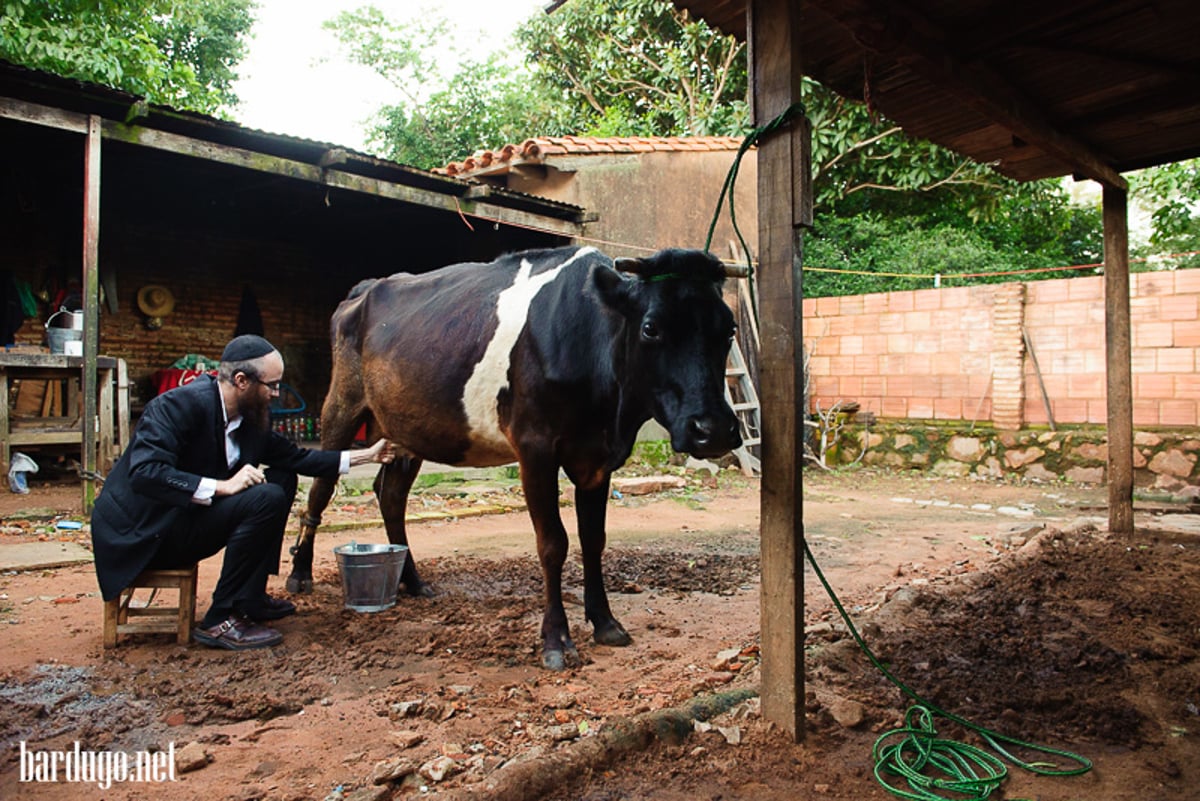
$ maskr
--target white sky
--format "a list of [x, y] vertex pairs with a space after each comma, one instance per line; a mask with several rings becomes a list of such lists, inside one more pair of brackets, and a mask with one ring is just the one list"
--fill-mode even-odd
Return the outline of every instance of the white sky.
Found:
[[366, 150], [364, 130], [369, 117], [382, 105], [395, 101], [395, 88], [369, 70], [349, 63], [339, 52], [339, 45], [331, 33], [322, 29], [322, 23], [343, 11], [374, 4], [392, 21], [408, 20], [430, 5], [457, 27], [459, 46], [477, 48], [481, 56], [500, 48], [517, 25], [545, 6], [547, 0], [441, 0], [435, 4], [414, 0], [260, 0], [246, 58], [238, 66], [241, 77], [234, 87], [242, 102], [233, 115], [239, 123], [254, 128]]

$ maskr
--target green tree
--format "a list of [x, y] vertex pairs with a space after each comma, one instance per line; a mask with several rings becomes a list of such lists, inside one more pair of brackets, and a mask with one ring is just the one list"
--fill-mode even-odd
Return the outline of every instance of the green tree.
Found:
[[[995, 212], [986, 220], [974, 223], [964, 213], [935, 215], [857, 214], [852, 216], [820, 215], [805, 242], [803, 287], [805, 296], [818, 297], [934, 287], [938, 275], [942, 286], [1034, 280], [1092, 273], [1101, 257], [1100, 210], [1073, 206], [1055, 182], [1036, 182], [1042, 198], [1032, 203], [1027, 194], [1002, 197]], [[1062, 270], [1073, 265], [1083, 265], [1076, 270]]]
[[[481, 60], [459, 59], [457, 71], [446, 76], [439, 65], [450, 50], [447, 23], [427, 14], [398, 24], [371, 6], [342, 14], [328, 24], [355, 61], [372, 68], [398, 88], [398, 101], [382, 109], [373, 140], [385, 155], [416, 166], [433, 167], [469, 155], [476, 150], [532, 136], [569, 134], [601, 136], [739, 135], [749, 128], [745, 47], [663, 0], [574, 0], [550, 14], [536, 14], [519, 27], [515, 38], [526, 64], [512, 67], [496, 54]], [[899, 127], [811, 81], [805, 82], [804, 103], [814, 130], [814, 175], [817, 208], [849, 214], [909, 204], [912, 196], [927, 193], [944, 203], [950, 189], [973, 208], [985, 211], [994, 205], [993, 194], [1009, 184], [989, 169], [942, 148], [908, 137]]]
[[843, 217], [873, 212], [912, 213], [942, 205], [952, 200], [970, 209], [970, 215], [978, 219], [994, 212], [999, 197], [1016, 185], [991, 169], [952, 151], [906, 134], [900, 126], [869, 110], [864, 104], [843, 97], [807, 77], [803, 82], [801, 96], [812, 131], [814, 207]]
[[386, 105], [378, 111], [370, 136], [370, 143], [385, 157], [398, 162], [425, 168], [434, 168], [465, 157], [482, 148], [523, 140], [536, 131], [540, 136], [566, 133], [556, 126], [548, 103], [539, 104], [528, 90], [527, 81], [496, 59], [464, 64], [453, 85], [436, 89], [423, 102]]
[[214, 115], [237, 104], [232, 86], [236, 78], [235, 65], [245, 56], [245, 37], [253, 22], [254, 0], [6, 0], [0, 22], [0, 57], [18, 64], [77, 79], [99, 83], [140, 95], [152, 102]]
[[1141, 255], [1158, 254], [1189, 254], [1172, 260], [1170, 266], [1200, 267], [1200, 256], [1190, 254], [1200, 250], [1200, 159], [1194, 159], [1142, 170], [1131, 177], [1132, 197], [1146, 207], [1154, 209], [1151, 219], [1152, 229], [1149, 245]]
[[578, 132], [589, 135], [721, 135], [742, 133], [747, 119], [745, 47], [731, 37], [723, 36], [665, 0], [574, 0], [551, 14], [534, 15], [519, 28], [515, 37], [524, 50], [536, 81], [559, 96]]
[[[435, 14], [422, 14], [408, 21], [391, 20], [377, 8], [368, 6], [339, 14], [324, 24], [338, 39], [352, 61], [372, 69], [397, 89], [397, 99], [380, 107], [368, 138], [382, 156], [417, 167], [433, 168], [467, 156], [481, 148], [524, 139], [531, 135], [553, 135], [567, 132], [556, 120], [553, 99], [531, 83], [528, 73], [499, 54], [486, 55], [482, 60], [464, 56], [453, 45], [449, 22]], [[449, 73], [445, 65], [453, 60]]]

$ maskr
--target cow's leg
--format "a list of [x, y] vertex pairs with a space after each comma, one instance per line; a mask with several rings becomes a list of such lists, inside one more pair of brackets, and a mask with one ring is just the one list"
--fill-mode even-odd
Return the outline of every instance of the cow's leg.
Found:
[[313, 591], [312, 567], [315, 536], [321, 521], [321, 516], [336, 488], [337, 480], [325, 478], [315, 478], [308, 494], [306, 513], [301, 518], [299, 532], [296, 543], [292, 546], [293, 566], [286, 583], [287, 591], [294, 594], [307, 594]]
[[562, 569], [566, 558], [568, 546], [567, 534], [560, 517], [558, 503], [558, 467], [552, 460], [536, 461], [523, 458], [521, 466], [522, 484], [527, 505], [537, 537], [537, 550], [543, 573], [544, 589], [544, 614], [541, 632], [543, 639], [542, 665], [549, 670], [563, 670], [569, 663], [579, 664], [577, 649], [570, 637], [569, 628], [562, 597]]
[[[315, 478], [308, 494], [306, 512], [302, 518], [297, 542], [292, 546], [293, 566], [286, 583], [287, 592], [298, 594], [312, 593], [313, 587], [312, 570], [314, 541], [321, 517], [337, 486], [337, 478]], [[344, 450], [352, 444], [354, 435], [363, 422], [364, 412], [360, 401], [361, 391], [354, 392], [346, 391], [345, 387], [358, 387], [359, 383], [335, 371], [334, 381], [322, 409], [321, 446], [323, 450]]]
[[[408, 545], [405, 522], [408, 495], [422, 464], [422, 459], [405, 455], [389, 465], [382, 466], [377, 475], [374, 484], [375, 493], [384, 519], [389, 541], [393, 544]], [[401, 582], [408, 595], [432, 597], [434, 592], [419, 576], [410, 549], [402, 571]]]
[[606, 513], [610, 482], [607, 475], [599, 486], [587, 490], [576, 487], [576, 509], [585, 580], [585, 614], [594, 627], [593, 638], [596, 643], [622, 647], [631, 643], [631, 637], [611, 613], [602, 572], [602, 554], [606, 544]]

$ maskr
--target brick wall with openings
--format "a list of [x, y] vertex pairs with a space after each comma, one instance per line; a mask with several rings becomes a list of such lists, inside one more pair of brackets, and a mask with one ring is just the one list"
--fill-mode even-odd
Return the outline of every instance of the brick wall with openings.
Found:
[[[300, 249], [289, 250], [277, 242], [261, 243], [248, 239], [215, 238], [192, 242], [176, 231], [169, 236], [146, 229], [135, 238], [137, 253], [102, 252], [101, 271], [110, 266], [116, 273], [117, 312], [111, 312], [107, 300], [101, 304], [99, 353], [118, 355], [126, 360], [135, 410], [154, 396], [153, 373], [188, 354], [201, 354], [216, 362], [235, 329], [245, 287], [255, 296], [262, 318], [264, 335], [281, 351], [286, 365], [284, 380], [298, 391], [315, 413], [319, 411], [330, 373], [328, 327], [330, 316], [347, 291], [347, 280], [313, 268], [311, 258]], [[162, 328], [151, 330], [137, 304], [138, 290], [149, 283], [165, 286], [175, 298], [174, 312], [163, 318]], [[43, 315], [26, 320], [15, 336], [16, 344], [40, 345], [44, 342]]]
[[[1106, 424], [1106, 399], [1103, 277], [1087, 277], [809, 299], [804, 300], [804, 341], [810, 355], [811, 403], [826, 410], [839, 401], [855, 401], [880, 418], [988, 423], [1005, 430], [1049, 424], [1078, 425]], [[1140, 428], [1174, 428], [1200, 425], [1200, 269], [1134, 274], [1131, 278], [1133, 424]]]

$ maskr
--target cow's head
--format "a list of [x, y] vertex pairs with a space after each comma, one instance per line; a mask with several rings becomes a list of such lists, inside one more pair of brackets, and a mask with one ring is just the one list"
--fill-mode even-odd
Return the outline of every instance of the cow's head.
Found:
[[624, 401], [644, 405], [650, 415], [670, 432], [672, 448], [701, 457], [716, 457], [741, 445], [736, 416], [725, 399], [726, 362], [735, 327], [733, 316], [720, 294], [728, 269], [718, 260], [705, 252], [671, 249], [640, 259], [616, 259], [613, 269], [601, 266], [592, 273], [603, 302], [624, 318], [621, 379]]

